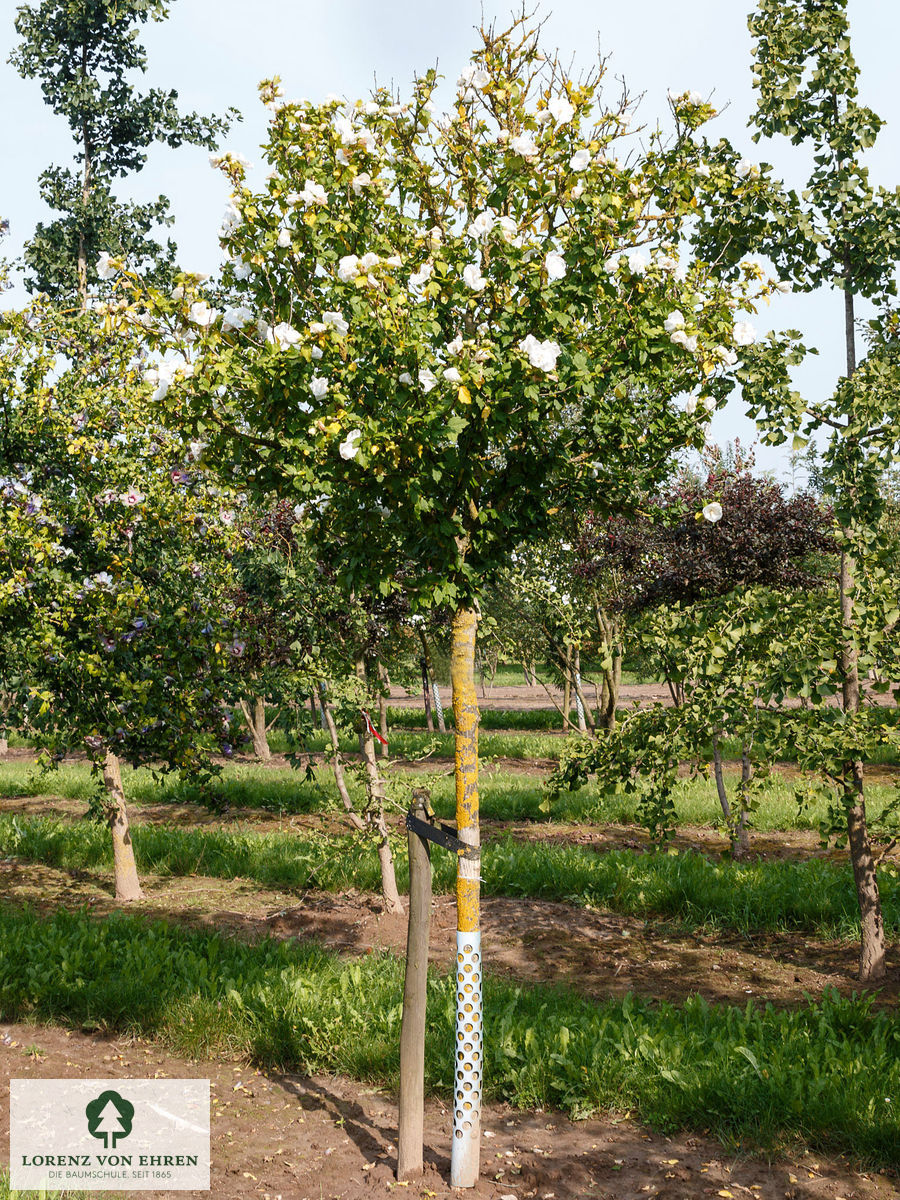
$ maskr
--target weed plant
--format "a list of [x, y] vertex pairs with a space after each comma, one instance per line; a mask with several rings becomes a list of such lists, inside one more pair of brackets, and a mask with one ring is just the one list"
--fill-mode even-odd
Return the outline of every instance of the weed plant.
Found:
[[[596, 1004], [558, 987], [522, 987], [488, 976], [485, 980], [485, 1097], [524, 1107], [557, 1107], [575, 1117], [625, 1109], [666, 1132], [681, 1128], [708, 1131], [728, 1142], [773, 1149], [801, 1138], [813, 1149], [846, 1153], [876, 1167], [900, 1163], [900, 1125], [895, 1098], [900, 1096], [900, 1025], [896, 1016], [872, 1011], [870, 998], [843, 998], [831, 992], [794, 1010], [709, 1005], [696, 996], [680, 1006], [645, 1003], [632, 997]], [[0, 909], [0, 1020], [58, 1021], [88, 1030], [154, 1036], [176, 1053], [198, 1057], [243, 1054], [262, 1067], [302, 1073], [341, 1073], [370, 1083], [397, 1087], [403, 962], [385, 953], [349, 962], [313, 946], [269, 940], [249, 943], [118, 914], [101, 922], [84, 913], [57, 912], [45, 920], [26, 910]], [[430, 977], [425, 1072], [429, 1090], [448, 1096], [454, 1079], [454, 980]]]

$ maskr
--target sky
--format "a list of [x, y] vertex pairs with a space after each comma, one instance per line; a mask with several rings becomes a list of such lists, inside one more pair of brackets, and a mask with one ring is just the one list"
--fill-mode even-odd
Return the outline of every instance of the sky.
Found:
[[[286, 96], [319, 100], [332, 91], [352, 99], [367, 94], [375, 82], [405, 89], [413, 75], [435, 65], [449, 82], [437, 98], [440, 105], [474, 48], [481, 19], [505, 22], [511, 11], [509, 0], [315, 0], [173, 0], [169, 21], [145, 27], [149, 85], [177, 89], [182, 111], [221, 113], [233, 105], [244, 117], [223, 141], [223, 148], [239, 151], [259, 167], [267, 114], [256, 96], [259, 79], [281, 75]], [[577, 72], [605, 57], [610, 100], [618, 97], [621, 79], [638, 105], [639, 124], [668, 124], [667, 91], [698, 90], [721, 110], [707, 130], [709, 136], [726, 136], [752, 160], [771, 162], [790, 185], [802, 185], [808, 161], [784, 140], [754, 146], [746, 126], [754, 106], [747, 16], [753, 0], [557, 0], [539, 7], [545, 49], [557, 48]], [[6, 60], [15, 43], [15, 0], [0, 0], [0, 164], [0, 214], [11, 222], [3, 253], [14, 259], [37, 222], [49, 215], [37, 195], [37, 177], [48, 164], [68, 164], [73, 150], [66, 125], [44, 106], [38, 82], [21, 80]], [[221, 257], [216, 234], [229, 186], [201, 148], [153, 149], [146, 168], [121, 194], [141, 201], [164, 193], [171, 201], [180, 264], [187, 270], [213, 273]], [[848, 0], [852, 47], [860, 69], [860, 98], [888, 122], [867, 161], [874, 182], [895, 187], [900, 156], [900, 93], [896, 85], [896, 47], [900, 38], [900, 5], [879, 0]], [[809, 396], [830, 394], [844, 364], [842, 296], [832, 292], [779, 298], [752, 319], [758, 330], [798, 327], [821, 352], [796, 375], [797, 386]], [[744, 416], [739, 396], [712, 420], [709, 439], [721, 443], [739, 436], [744, 444], [755, 441], [755, 426]], [[787, 477], [787, 451], [760, 447], [756, 465]], [[26, 300], [21, 285], [4, 296], [6, 308]]]

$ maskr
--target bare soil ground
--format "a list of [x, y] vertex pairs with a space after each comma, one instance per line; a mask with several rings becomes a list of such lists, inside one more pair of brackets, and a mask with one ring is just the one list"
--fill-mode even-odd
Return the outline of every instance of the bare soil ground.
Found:
[[[556, 1113], [488, 1106], [483, 1113], [482, 1178], [476, 1188], [463, 1192], [449, 1188], [450, 1112], [435, 1098], [426, 1104], [424, 1176], [403, 1186], [395, 1183], [397, 1111], [392, 1095], [336, 1077], [302, 1077], [259, 1072], [239, 1061], [196, 1062], [168, 1054], [152, 1043], [133, 1038], [112, 1038], [46, 1026], [0, 1026], [0, 1079], [29, 1078], [209, 1078], [212, 1097], [212, 1173], [210, 1193], [143, 1192], [149, 1200], [166, 1196], [213, 1197], [217, 1200], [360, 1200], [392, 1194], [424, 1200], [471, 1196], [473, 1200], [646, 1200], [704, 1200], [708, 1197], [745, 1200], [885, 1200], [899, 1196], [894, 1175], [855, 1171], [846, 1160], [797, 1151], [769, 1161], [747, 1154], [740, 1146], [727, 1150], [707, 1138], [684, 1135], [668, 1138], [648, 1130], [625, 1116], [572, 1123]], [[0, 1105], [0, 1140], [8, 1144], [8, 1105]]]

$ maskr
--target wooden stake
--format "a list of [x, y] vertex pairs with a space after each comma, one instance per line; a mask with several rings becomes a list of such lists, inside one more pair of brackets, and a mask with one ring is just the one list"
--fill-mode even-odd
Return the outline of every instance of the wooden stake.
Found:
[[[410, 830], [408, 839], [410, 880], [409, 913], [405, 981], [400, 1046], [400, 1090], [397, 1179], [401, 1181], [419, 1176], [423, 1173], [424, 1107], [424, 1068], [428, 958], [432, 903], [432, 875], [429, 846], [426, 840]], [[425, 793], [414, 793], [413, 812], [420, 820], [426, 820]]]

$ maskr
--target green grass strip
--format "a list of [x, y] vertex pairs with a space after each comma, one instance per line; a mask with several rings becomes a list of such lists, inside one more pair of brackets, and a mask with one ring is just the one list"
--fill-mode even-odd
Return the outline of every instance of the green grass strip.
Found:
[[[696, 997], [681, 1006], [647, 1004], [631, 998], [596, 1005], [560, 988], [520, 987], [489, 977], [485, 981], [486, 1097], [526, 1107], [555, 1106], [578, 1118], [596, 1111], [628, 1109], [660, 1129], [709, 1129], [721, 1139], [771, 1147], [798, 1136], [816, 1148], [847, 1153], [882, 1167], [900, 1162], [900, 1026], [897, 1017], [871, 1012], [868, 1001], [830, 995], [792, 1011], [711, 1006]], [[44, 920], [27, 910], [1, 909], [0, 914], [0, 1019], [50, 1021], [159, 1038], [176, 1053], [202, 1057], [243, 1053], [263, 1067], [304, 1072], [338, 1072], [364, 1081], [397, 1086], [403, 963], [386, 954], [348, 963], [316, 947], [270, 941], [246, 943], [121, 914], [102, 921], [60, 910]], [[449, 1094], [454, 1063], [452, 979], [430, 979], [425, 1076], [430, 1089]]]
[[[559, 731], [562, 727], [562, 714], [553, 707], [548, 699], [548, 708], [512, 709], [480, 708], [479, 722], [481, 730], [525, 731]], [[423, 730], [427, 727], [423, 708], [388, 707], [388, 723], [390, 729], [406, 729]], [[452, 710], [448, 705], [445, 709], [445, 722], [448, 728], [452, 728], [454, 723]], [[573, 725], [577, 722], [574, 708], [571, 714]]]
[[[0, 1200], [83, 1200], [85, 1193], [81, 1191], [57, 1191], [43, 1190], [38, 1191], [30, 1190], [11, 1190], [9, 1182], [9, 1171], [0, 1168]], [[104, 1192], [105, 1200], [127, 1200], [124, 1193], [116, 1194]]]
[[[544, 805], [540, 772], [482, 771], [480, 783], [481, 814], [484, 820], [557, 822], [585, 824], [640, 823], [636, 796], [623, 793], [605, 795], [594, 785], [562, 794], [549, 806]], [[319, 766], [314, 782], [307, 781], [304, 772], [287, 768], [269, 768], [250, 763], [228, 764], [215, 786], [223, 801], [233, 808], [258, 808], [287, 816], [342, 811], [329, 766]], [[40, 774], [32, 764], [18, 762], [0, 763], [0, 797], [58, 796], [87, 802], [95, 787], [86, 763], [65, 763], [49, 774]], [[817, 830], [826, 813], [825, 801], [817, 795], [806, 809], [798, 809], [793, 780], [775, 775], [766, 782], [758, 798], [760, 807], [753, 813], [751, 836], [789, 830]], [[130, 804], [190, 803], [200, 801], [199, 788], [174, 776], [155, 778], [147, 768], [125, 772], [125, 788]], [[679, 824], [715, 827], [721, 822], [721, 812], [713, 781], [701, 778], [679, 779], [673, 794]], [[452, 819], [455, 812], [454, 779], [445, 772], [430, 779], [434, 809], [443, 818]], [[894, 802], [895, 788], [881, 783], [870, 783], [865, 790], [870, 816], [875, 822], [883, 808]], [[423, 783], [423, 775], [400, 771], [401, 781]], [[733, 785], [738, 773], [728, 770], [725, 778]], [[362, 792], [351, 778], [351, 790]], [[393, 775], [387, 776], [389, 790]]]
[[[805, 862], [765, 861], [748, 863], [714, 862], [697, 853], [642, 853], [623, 849], [600, 854], [580, 846], [516, 842], [508, 838], [487, 846], [483, 857], [486, 894], [551, 899], [638, 917], [659, 917], [675, 920], [685, 927], [744, 934], [798, 931], [831, 940], [858, 937], [858, 909], [851, 867], [812, 859]], [[900, 890], [896, 868], [887, 868], [878, 873], [885, 924], [893, 937], [900, 933]]]
[[[657, 917], [676, 921], [684, 927], [744, 934], [797, 931], [830, 940], [858, 937], [858, 913], [850, 866], [814, 860], [803, 862], [766, 861], [743, 864], [711, 861], [696, 853], [642, 853], [626, 850], [598, 853], [582, 846], [519, 841], [507, 837], [483, 846], [484, 894], [491, 896], [542, 898], [644, 918]], [[245, 878], [267, 887], [378, 890], [381, 881], [373, 843], [358, 837], [185, 828], [156, 825], [133, 825], [132, 833], [139, 870], [165, 875]], [[112, 869], [112, 850], [108, 829], [92, 822], [0, 815], [0, 857], [9, 855], [66, 869]], [[894, 866], [879, 871], [884, 924], [890, 936], [900, 935], [900, 880]], [[433, 855], [435, 892], [453, 891], [455, 862], [451, 855], [439, 850]], [[394, 839], [395, 861], [399, 887], [408, 887], [408, 864], [402, 841]]]
[[[0, 1200], [82, 1200], [86, 1193], [80, 1190], [76, 1191], [24, 1190], [11, 1190], [9, 1182], [10, 1176], [7, 1170], [0, 1169]], [[134, 1193], [113, 1193], [104, 1191], [103, 1195], [106, 1200], [127, 1200], [127, 1196]]]

